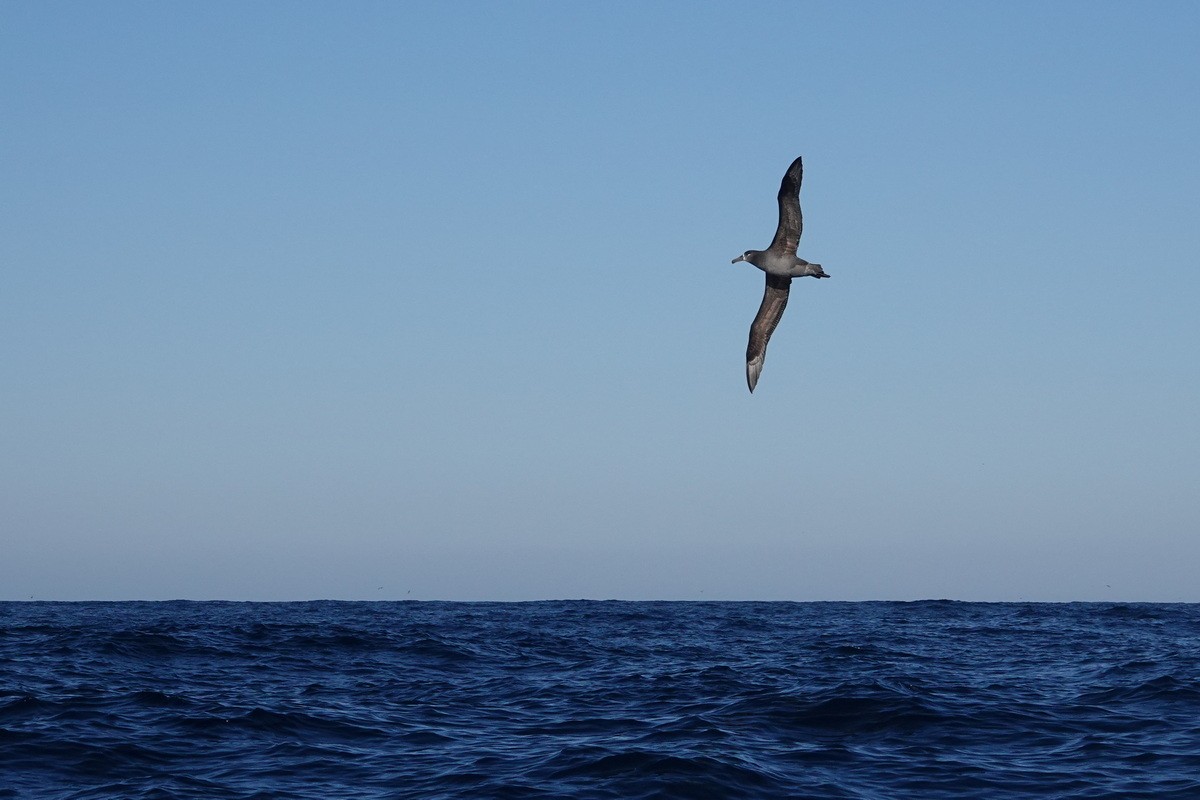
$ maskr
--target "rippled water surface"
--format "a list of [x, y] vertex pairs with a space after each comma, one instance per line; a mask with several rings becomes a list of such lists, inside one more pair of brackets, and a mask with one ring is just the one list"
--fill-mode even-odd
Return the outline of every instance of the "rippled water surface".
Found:
[[889, 603], [643, 603], [582, 601], [511, 604], [407, 603], [0, 603], [0, 798], [880, 798], [1200, 798], [1200, 607], [1192, 605]]

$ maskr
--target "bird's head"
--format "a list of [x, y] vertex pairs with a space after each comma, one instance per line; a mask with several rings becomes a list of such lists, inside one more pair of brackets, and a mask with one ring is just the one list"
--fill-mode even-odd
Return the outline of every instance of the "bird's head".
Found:
[[739, 262], [746, 262], [757, 265], [756, 262], [757, 257], [761, 255], [761, 251], [749, 250], [732, 260], [731, 264], [735, 264]]

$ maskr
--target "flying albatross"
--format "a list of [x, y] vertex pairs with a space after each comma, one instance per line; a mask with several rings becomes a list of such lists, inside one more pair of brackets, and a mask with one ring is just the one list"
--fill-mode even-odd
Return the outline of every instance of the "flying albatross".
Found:
[[763, 300], [751, 326], [746, 356], [746, 374], [749, 390], [753, 392], [763, 367], [768, 342], [780, 320], [787, 303], [792, 278], [807, 276], [818, 278], [829, 277], [819, 264], [812, 264], [797, 257], [796, 253], [803, 226], [799, 197], [803, 171], [802, 158], [797, 157], [789, 167], [783, 179], [778, 193], [779, 223], [772, 243], [766, 251], [748, 250], [730, 263], [747, 262], [766, 272], [766, 282]]

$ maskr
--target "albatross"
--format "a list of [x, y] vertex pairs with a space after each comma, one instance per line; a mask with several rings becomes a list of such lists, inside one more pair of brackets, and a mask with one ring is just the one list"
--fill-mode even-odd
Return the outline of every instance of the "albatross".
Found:
[[765, 251], [748, 250], [730, 263], [747, 262], [766, 272], [764, 297], [751, 327], [746, 355], [746, 375], [749, 388], [753, 393], [763, 367], [767, 344], [780, 320], [787, 303], [793, 277], [811, 276], [817, 278], [829, 278], [819, 264], [810, 263], [797, 257], [797, 249], [803, 226], [799, 195], [803, 172], [802, 157], [797, 157], [789, 167], [783, 179], [778, 193], [779, 219], [778, 226], [770, 246]]

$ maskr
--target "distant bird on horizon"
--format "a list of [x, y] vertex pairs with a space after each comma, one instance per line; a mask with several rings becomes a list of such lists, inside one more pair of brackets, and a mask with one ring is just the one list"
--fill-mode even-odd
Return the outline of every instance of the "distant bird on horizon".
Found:
[[764, 297], [750, 330], [746, 359], [746, 374], [749, 390], [753, 392], [763, 367], [767, 344], [780, 320], [787, 303], [792, 278], [807, 276], [818, 278], [829, 278], [819, 264], [813, 264], [797, 257], [797, 249], [803, 226], [799, 195], [803, 172], [802, 157], [797, 157], [788, 168], [778, 192], [779, 222], [773, 241], [766, 251], [749, 250], [731, 261], [735, 264], [744, 261], [752, 264], [766, 273]]

